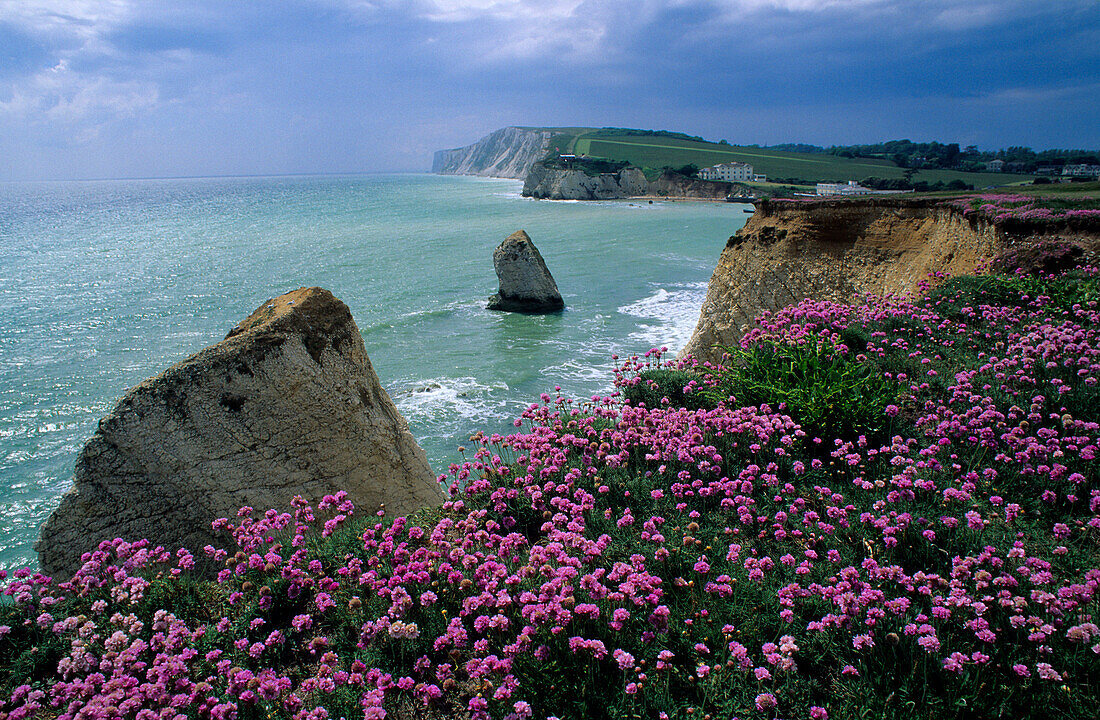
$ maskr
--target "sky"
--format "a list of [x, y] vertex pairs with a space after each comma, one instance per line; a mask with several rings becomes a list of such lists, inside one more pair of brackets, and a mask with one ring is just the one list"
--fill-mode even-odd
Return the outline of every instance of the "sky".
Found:
[[24, 180], [345, 172], [427, 171], [434, 150], [466, 145], [504, 125], [626, 127], [673, 130], [737, 144], [855, 144], [903, 138], [952, 142], [992, 149], [1013, 145], [1100, 149], [1100, 0], [358, 0], [0, 0], [0, 181]]

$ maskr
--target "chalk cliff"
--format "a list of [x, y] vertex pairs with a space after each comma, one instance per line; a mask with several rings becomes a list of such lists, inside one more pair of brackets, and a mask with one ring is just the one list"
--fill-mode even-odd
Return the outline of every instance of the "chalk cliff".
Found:
[[552, 168], [537, 162], [531, 168], [525, 180], [522, 195], [539, 199], [564, 200], [594, 200], [617, 199], [645, 195], [648, 189], [648, 182], [640, 169], [629, 166], [615, 172], [606, 172], [595, 174], [587, 174], [583, 170]]
[[945, 207], [935, 199], [871, 199], [859, 201], [760, 202], [748, 223], [729, 239], [710, 281], [697, 326], [684, 352], [706, 361], [719, 361], [722, 347], [736, 343], [746, 327], [765, 311], [772, 311], [807, 298], [848, 302], [863, 293], [910, 293], [933, 271], [965, 275], [992, 258], [1011, 240], [1000, 228], [988, 222], [964, 218], [960, 210]]
[[218, 544], [209, 526], [215, 518], [234, 515], [240, 506], [287, 508], [295, 494], [312, 501], [344, 489], [363, 514], [374, 512], [384, 502], [389, 513], [403, 514], [443, 500], [443, 493], [401, 415], [379, 383], [348, 307], [323, 288], [303, 288], [265, 302], [223, 339], [130, 390], [104, 420], [78, 456], [73, 487], [46, 523], [36, 546], [44, 572], [70, 574], [78, 568], [81, 553], [94, 549], [103, 538], [150, 539], [154, 544], [198, 550], [209, 543]]
[[663, 197], [689, 199], [707, 199], [724, 200], [740, 191], [744, 191], [745, 186], [723, 181], [712, 181], [689, 177], [673, 172], [665, 171], [655, 180], [650, 182], [645, 194], [654, 196]]
[[475, 143], [460, 148], [438, 151], [434, 154], [432, 172], [442, 174], [470, 175], [522, 179], [526, 177], [531, 165], [546, 156], [549, 139], [556, 133], [550, 130], [507, 127], [496, 131]]

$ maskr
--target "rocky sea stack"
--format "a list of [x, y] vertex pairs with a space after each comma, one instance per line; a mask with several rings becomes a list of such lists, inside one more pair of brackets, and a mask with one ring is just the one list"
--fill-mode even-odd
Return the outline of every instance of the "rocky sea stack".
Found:
[[219, 542], [210, 529], [213, 519], [235, 515], [238, 507], [286, 508], [296, 494], [312, 502], [344, 489], [363, 514], [375, 511], [384, 503], [388, 512], [402, 515], [443, 500], [443, 493], [403, 417], [380, 385], [348, 307], [324, 289], [303, 288], [265, 302], [223, 339], [130, 390], [102, 422], [77, 459], [73, 486], [46, 523], [36, 547], [44, 573], [70, 574], [80, 567], [79, 557], [106, 538], [149, 539], [153, 544], [197, 550]]
[[564, 309], [564, 303], [557, 286], [541, 255], [525, 231], [519, 230], [506, 238], [494, 251], [493, 260], [499, 283], [499, 291], [489, 298], [488, 309], [535, 314], [557, 312]]

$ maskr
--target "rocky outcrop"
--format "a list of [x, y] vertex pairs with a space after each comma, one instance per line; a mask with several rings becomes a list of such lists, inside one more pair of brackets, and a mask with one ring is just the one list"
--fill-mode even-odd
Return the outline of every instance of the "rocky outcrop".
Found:
[[526, 177], [531, 166], [546, 155], [549, 141], [556, 132], [547, 129], [507, 127], [496, 131], [475, 143], [461, 148], [437, 151], [433, 158], [432, 172], [442, 174], [470, 175], [522, 179]]
[[343, 489], [364, 515], [384, 504], [389, 513], [403, 514], [443, 500], [443, 493], [406, 423], [379, 383], [348, 307], [323, 288], [303, 288], [266, 302], [220, 341], [128, 391], [78, 455], [73, 486], [46, 523], [36, 546], [44, 572], [69, 574], [78, 568], [81, 553], [94, 549], [103, 538], [150, 539], [154, 544], [195, 550], [220, 541], [212, 535], [211, 522], [218, 517], [232, 517], [241, 506], [287, 508], [296, 494], [313, 501]]
[[626, 167], [618, 171], [594, 174], [589, 174], [580, 169], [561, 169], [548, 167], [542, 163], [535, 163], [526, 177], [522, 192], [522, 196], [540, 199], [563, 200], [595, 200], [618, 199], [646, 195], [648, 188], [648, 183], [643, 172], [635, 167]]
[[525, 231], [519, 230], [507, 237], [494, 251], [493, 260], [499, 283], [499, 291], [489, 298], [488, 309], [524, 313], [546, 313], [559, 311], [564, 308], [564, 303], [556, 284], [539, 252]]
[[675, 172], [665, 171], [655, 180], [649, 183], [646, 194], [652, 196], [687, 199], [702, 199], [725, 200], [747, 186], [721, 181], [712, 181], [689, 177]]
[[773, 311], [803, 299], [849, 301], [864, 293], [910, 293], [933, 271], [965, 275], [992, 258], [1011, 240], [993, 224], [964, 218], [959, 210], [945, 207], [937, 200], [868, 199], [857, 201], [815, 201], [807, 202], [761, 201], [748, 223], [729, 240], [712, 275], [696, 329], [683, 353], [711, 362], [720, 360], [723, 347], [737, 342], [746, 327], [765, 311]]
[[533, 165], [525, 181], [522, 195], [539, 199], [566, 200], [602, 200], [640, 197], [737, 201], [738, 197], [751, 193], [747, 186], [727, 182], [703, 180], [668, 171], [663, 172], [655, 181], [648, 181], [641, 169], [629, 166], [613, 172], [597, 173], [583, 167], [565, 168], [548, 166], [542, 161]]

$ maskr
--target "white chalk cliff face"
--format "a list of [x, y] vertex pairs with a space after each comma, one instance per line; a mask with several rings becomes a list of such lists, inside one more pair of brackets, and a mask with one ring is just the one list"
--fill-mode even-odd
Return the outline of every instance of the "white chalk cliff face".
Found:
[[211, 521], [232, 515], [242, 506], [285, 509], [296, 494], [312, 502], [345, 489], [361, 514], [376, 512], [383, 503], [390, 514], [402, 514], [443, 501], [444, 494], [405, 421], [379, 383], [348, 307], [324, 289], [303, 288], [266, 302], [220, 341], [128, 391], [83, 449], [76, 463], [74, 485], [45, 525], [36, 548], [44, 573], [70, 574], [80, 567], [80, 556], [108, 538], [148, 539], [156, 545], [197, 550], [220, 541], [212, 534]]
[[437, 151], [433, 159], [432, 173], [495, 177], [521, 179], [526, 177], [531, 165], [545, 156], [550, 138], [555, 134], [551, 131], [507, 127], [496, 131], [475, 143], [460, 148]]
[[525, 179], [522, 196], [540, 199], [563, 200], [595, 200], [618, 199], [644, 195], [648, 192], [649, 184], [641, 170], [634, 167], [627, 167], [617, 172], [588, 175], [583, 170], [550, 168], [541, 163], [535, 163]]

